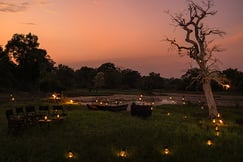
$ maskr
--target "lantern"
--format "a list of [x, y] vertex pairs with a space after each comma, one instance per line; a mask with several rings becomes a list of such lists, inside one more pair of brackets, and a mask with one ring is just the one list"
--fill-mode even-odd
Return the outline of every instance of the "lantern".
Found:
[[58, 113], [57, 116], [58, 120], [60, 117], [60, 115]]
[[74, 155], [73, 154], [71, 150], [69, 151], [68, 152], [68, 156], [67, 154], [68, 158], [71, 158], [69, 159], [73, 158]]
[[71, 150], [69, 150], [65, 155], [66, 158], [69, 159], [76, 159], [77, 158], [77, 154], [75, 153]]
[[127, 157], [127, 152], [123, 147], [118, 153], [118, 157], [125, 158]]
[[216, 130], [215, 135], [218, 136], [220, 135], [220, 131], [218, 130]]
[[166, 155], [170, 154], [170, 150], [169, 150], [168, 146], [165, 146], [162, 151], [162, 154]]
[[215, 131], [218, 131], [219, 129], [219, 127], [217, 125], [215, 128]]
[[230, 87], [230, 85], [228, 84], [224, 84], [222, 85], [224, 89], [225, 88], [227, 91]]
[[55, 100], [57, 98], [56, 94], [52, 94], [53, 99]]
[[219, 112], [217, 115], [217, 118], [220, 118], [221, 116]]
[[209, 146], [212, 146], [213, 144], [212, 139], [208, 138], [210, 139], [208, 139], [206, 144]]
[[44, 116], [44, 120], [47, 120], [49, 118], [46, 116]]
[[222, 126], [224, 123], [222, 119], [220, 119], [219, 122]]

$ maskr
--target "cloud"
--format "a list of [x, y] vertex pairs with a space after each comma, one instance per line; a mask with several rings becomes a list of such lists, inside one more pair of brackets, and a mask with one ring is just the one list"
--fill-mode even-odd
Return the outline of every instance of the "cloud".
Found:
[[49, 0], [39, 0], [39, 4], [44, 5], [46, 5], [50, 3]]
[[0, 12], [20, 12], [26, 10], [30, 4], [28, 2], [24, 2], [18, 3], [20, 2], [15, 2], [11, 1], [13, 2], [0, 2]]
[[25, 22], [21, 23], [21, 24], [33, 26], [38, 25], [36, 23], [30, 22]]

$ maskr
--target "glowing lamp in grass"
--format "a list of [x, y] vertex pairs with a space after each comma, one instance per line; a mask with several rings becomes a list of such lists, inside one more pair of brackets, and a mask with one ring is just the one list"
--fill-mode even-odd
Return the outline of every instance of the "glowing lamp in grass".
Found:
[[219, 126], [216, 126], [215, 129], [215, 131], [218, 131], [219, 130]]
[[215, 133], [216, 136], [220, 136], [220, 131], [218, 130], [216, 130]]
[[210, 138], [206, 140], [208, 141], [205, 143], [209, 146], [212, 146], [213, 144], [212, 138], [211, 140]]
[[75, 102], [72, 100], [70, 100], [69, 103], [72, 104]]
[[220, 118], [221, 116], [221, 114], [219, 112], [217, 115], [217, 118]]
[[65, 155], [67, 159], [73, 159], [74, 157], [74, 153], [70, 150], [65, 154], [67, 155]]
[[44, 120], [47, 120], [49, 118], [46, 116], [44, 116]]
[[73, 154], [70, 150], [68, 153], [68, 158], [73, 158], [74, 155]]
[[118, 154], [118, 157], [125, 158], [127, 157], [127, 150], [126, 152], [125, 148], [123, 148], [118, 152], [117, 156]]
[[170, 154], [170, 150], [169, 150], [168, 146], [165, 146], [162, 151], [162, 154], [166, 155]]
[[52, 94], [53, 99], [55, 100], [57, 98], [56, 94]]
[[219, 122], [219, 124], [223, 125], [224, 123], [222, 119], [220, 119]]
[[57, 116], [58, 120], [60, 117], [60, 115], [58, 113]]

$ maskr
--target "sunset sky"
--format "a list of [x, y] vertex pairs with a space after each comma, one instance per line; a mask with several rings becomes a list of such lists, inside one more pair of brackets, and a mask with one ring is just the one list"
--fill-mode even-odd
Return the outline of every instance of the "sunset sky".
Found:
[[[185, 57], [180, 57], [176, 54], [177, 50], [172, 50], [167, 42], [161, 41], [167, 37], [181, 39], [183, 39], [183, 34], [179, 28], [172, 27], [170, 18], [166, 11], [172, 13], [183, 12], [186, 8], [186, 4], [184, 0], [0, 0], [0, 18], [1, 22], [0, 33], [0, 45], [5, 46], [15, 33], [24, 34], [31, 32], [39, 37], [40, 48], [46, 49], [51, 58], [58, 64], [64, 64], [76, 69], [84, 66], [97, 67], [106, 62], [112, 62], [117, 66], [123, 68], [128, 68], [139, 71], [142, 75], [146, 75], [150, 72], [160, 73], [162, 77], [179, 77], [186, 72], [192, 62]], [[219, 12], [207, 21], [207, 26], [219, 28], [227, 33], [224, 38], [217, 38], [220, 45], [227, 50], [215, 55], [222, 62], [219, 65], [221, 71], [230, 67], [243, 71], [243, 0], [214, 0], [215, 4], [214, 9]]]

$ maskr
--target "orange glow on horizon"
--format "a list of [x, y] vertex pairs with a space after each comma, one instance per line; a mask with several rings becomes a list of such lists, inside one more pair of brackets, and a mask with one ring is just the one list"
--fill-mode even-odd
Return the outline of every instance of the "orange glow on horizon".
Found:
[[[179, 77], [184, 73], [189, 61], [185, 58], [181, 59], [176, 55], [176, 51], [170, 50], [170, 46], [167, 42], [161, 41], [167, 37], [175, 38], [179, 41], [183, 41], [185, 33], [171, 25], [170, 17], [163, 11], [171, 10], [171, 13], [180, 12], [182, 8], [186, 8], [186, 4], [181, 0], [172, 1], [168, 0], [160, 1], [155, 0], [151, 1], [144, 0], [136, 1], [127, 1], [119, 0], [115, 1], [109, 0], [75, 0], [68, 2], [63, 0], [57, 1], [43, 1], [29, 0], [25, 7], [19, 1], [14, 3], [15, 8], [6, 8], [6, 6], [11, 6], [12, 1], [7, 1], [5, 6], [0, 6], [1, 18], [0, 45], [5, 46], [15, 33], [26, 34], [30, 32], [38, 36], [40, 45], [40, 48], [46, 49], [51, 58], [58, 64], [67, 64], [72, 67], [90, 66], [93, 65], [99, 66], [101, 62], [111, 62], [127, 68], [132, 68], [142, 73], [157, 72], [162, 74], [161, 76]], [[220, 12], [207, 22], [211, 27], [218, 27], [228, 33], [224, 38], [217, 41], [227, 49], [220, 57], [226, 68], [232, 67], [243, 71], [241, 60], [243, 60], [241, 40], [243, 39], [243, 27], [241, 17], [243, 16], [239, 6], [243, 6], [243, 2], [234, 3], [227, 1], [215, 0], [215, 9]], [[227, 8], [231, 5], [231, 9]]]

